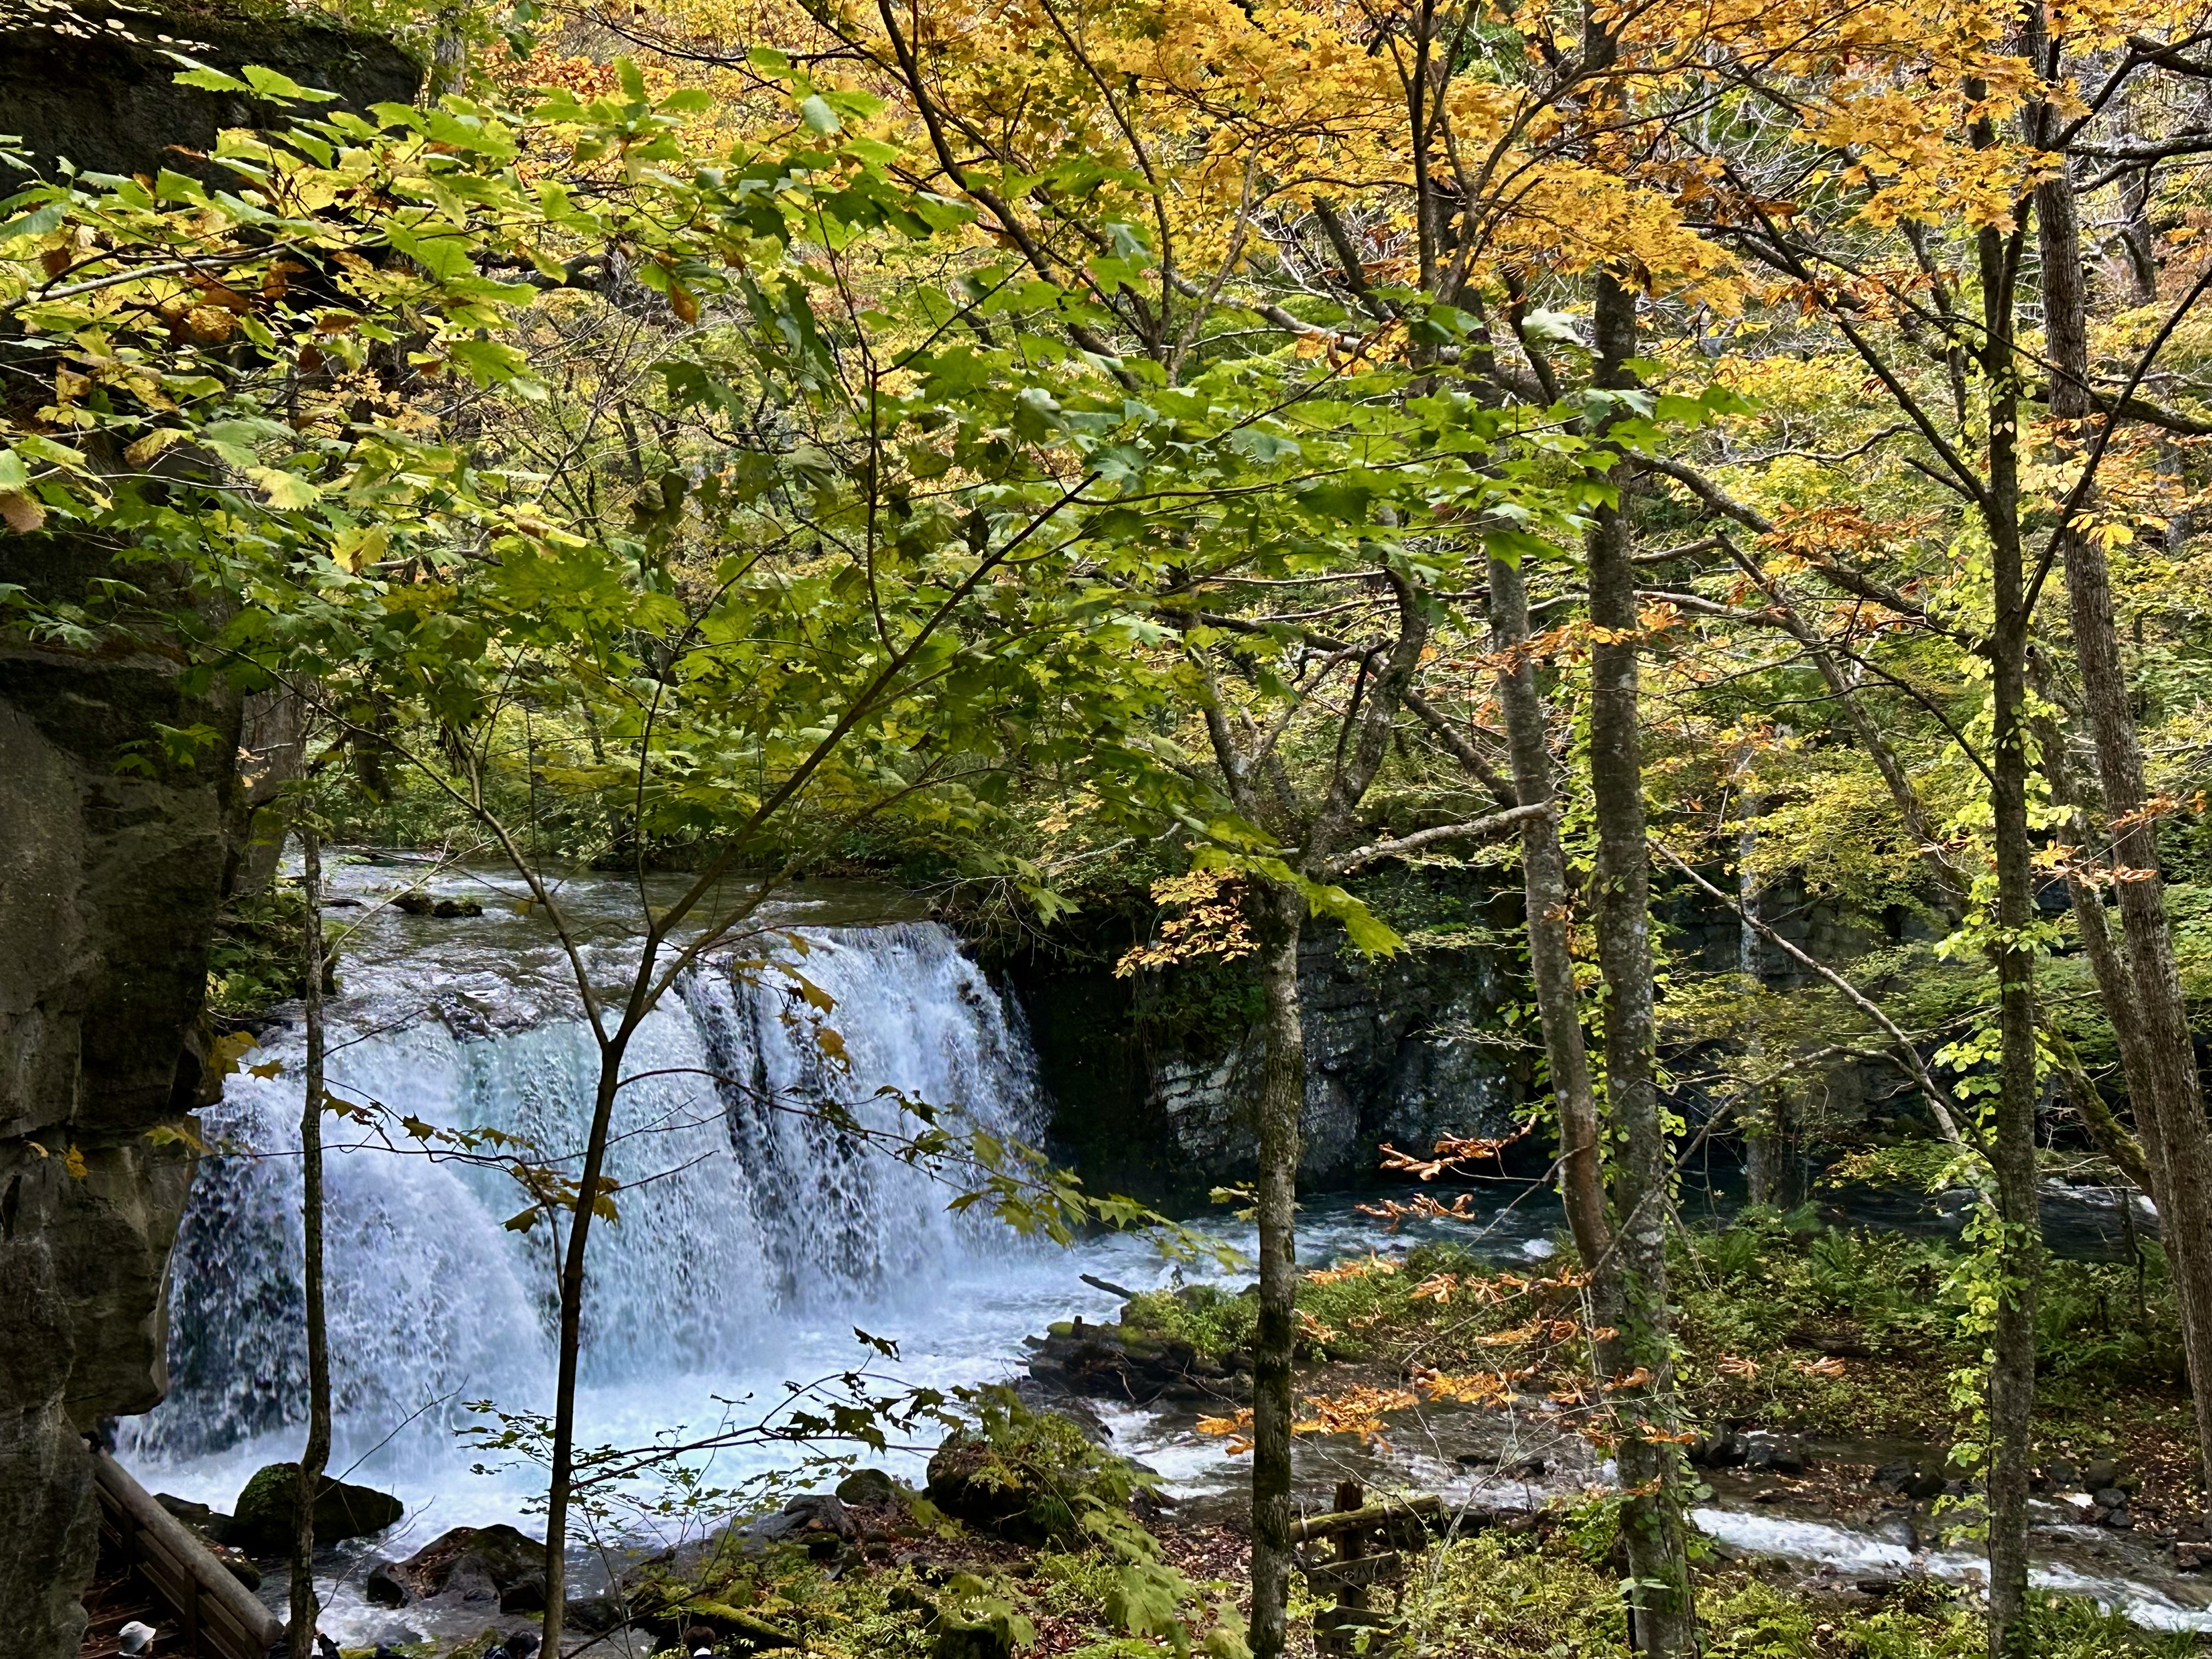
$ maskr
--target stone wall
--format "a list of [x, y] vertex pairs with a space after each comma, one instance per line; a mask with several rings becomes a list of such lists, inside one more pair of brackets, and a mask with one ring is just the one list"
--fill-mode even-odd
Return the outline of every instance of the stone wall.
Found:
[[376, 101], [413, 102], [419, 90], [422, 68], [393, 44], [271, 4], [180, 3], [136, 6], [79, 0], [0, 0], [0, 131], [21, 137], [44, 171], [64, 156], [81, 170], [148, 173], [161, 168], [216, 176], [170, 147], [205, 153], [223, 128], [260, 125], [270, 112], [250, 100], [175, 84], [179, 55], [234, 73], [248, 62], [278, 70], [305, 87], [339, 92], [343, 106], [359, 109]]
[[[1518, 893], [1498, 884], [1434, 877], [1403, 878], [1378, 899], [1416, 947], [1383, 962], [1363, 963], [1330, 925], [1310, 924], [1300, 956], [1308, 1072], [1301, 1182], [1312, 1189], [1352, 1187], [1376, 1178], [1379, 1146], [1424, 1152], [1443, 1133], [1507, 1133], [1534, 1091], [1537, 1052], [1534, 1019], [1510, 1030], [1503, 1011], [1529, 995], [1517, 978]], [[1141, 921], [1112, 915], [1043, 951], [996, 964], [1028, 1020], [1053, 1109], [1050, 1145], [1095, 1187], [1182, 1204], [1253, 1173], [1257, 1149], [1249, 1107], [1257, 1086], [1257, 1055], [1236, 1021], [1217, 1017], [1194, 1035], [1173, 1018], [1175, 1002], [1194, 994], [1169, 976], [1144, 988], [1109, 969]], [[1791, 1115], [1798, 1122], [1838, 1127], [1921, 1114], [1917, 1094], [1887, 1061], [1841, 1060], [1795, 1075]], [[1821, 961], [1845, 963], [1879, 946], [1930, 938], [1925, 921], [1904, 905], [1881, 917], [1856, 917], [1784, 884], [1765, 896], [1765, 910], [1778, 931]], [[1655, 913], [1671, 957], [1686, 974], [1733, 973], [1738, 968], [1741, 927], [1734, 912], [1679, 883], [1655, 896]], [[1699, 1081], [1698, 1055], [1675, 1051], [1674, 1104], [1696, 1123], [1738, 1103]], [[1786, 992], [1809, 982], [1808, 971], [1771, 942], [1757, 951], [1760, 978], [1770, 989]], [[1706, 1151], [1709, 1163], [1725, 1170], [1739, 1152], [1731, 1126]], [[1456, 927], [1426, 931], [1416, 924], [1443, 908]], [[1547, 1150], [1530, 1140], [1509, 1156], [1542, 1161]]]

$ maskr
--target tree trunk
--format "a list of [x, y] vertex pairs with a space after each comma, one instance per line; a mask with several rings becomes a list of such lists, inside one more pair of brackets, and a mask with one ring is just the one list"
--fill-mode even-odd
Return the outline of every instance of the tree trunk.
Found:
[[301, 1127], [302, 1189], [303, 1291], [309, 1377], [308, 1432], [298, 1468], [296, 1525], [290, 1577], [289, 1644], [290, 1654], [305, 1656], [314, 1653], [319, 1613], [313, 1575], [315, 1503], [328, 1462], [331, 1436], [331, 1389], [324, 1280], [322, 1113], [325, 1081], [324, 976], [326, 959], [320, 915], [319, 832], [307, 812], [299, 830], [303, 850], [303, 915], [301, 963], [305, 980], [305, 1079]]
[[1994, 621], [1990, 643], [1994, 703], [1990, 792], [1997, 884], [1994, 936], [1989, 949], [1999, 993], [1999, 1086], [1990, 1151], [1999, 1219], [1996, 1269], [1999, 1276], [1988, 1397], [1991, 1457], [1988, 1472], [1990, 1652], [2000, 1656], [2027, 1650], [2027, 1502], [2035, 1380], [2035, 1316], [2041, 1252], [2035, 1149], [2036, 1109], [2039, 1094], [2034, 1000], [2034, 890], [2027, 808], [2026, 671], [2030, 620], [2019, 521], [2016, 368], [2014, 360], [2012, 252], [2002, 232], [1985, 228], [1977, 237], [1987, 356], [1990, 442], [1986, 527], [1990, 538]]
[[542, 1648], [546, 1656], [558, 1655], [565, 1607], [565, 1550], [574, 1470], [575, 1413], [587, 1244], [601, 1180], [628, 1037], [635, 1022], [632, 1017], [601, 1048], [600, 1071], [581, 1175], [562, 1264], [556, 1400], [550, 1474], [546, 1538], [546, 1603], [542, 1623]]
[[1522, 805], [1553, 805], [1553, 816], [1524, 820], [1521, 826], [1525, 915], [1532, 980], [1559, 1120], [1560, 1191], [1582, 1266], [1591, 1274], [1599, 1325], [1618, 1326], [1620, 1304], [1618, 1267], [1605, 1207], [1601, 1131], [1574, 972], [1571, 938], [1571, 903], [1556, 811], [1556, 796], [1545, 714], [1534, 666], [1526, 654], [1531, 634], [1525, 580], [1518, 564], [1493, 556], [1489, 564], [1492, 648], [1502, 662], [1496, 683], [1509, 744], [1515, 793]]
[[1261, 949], [1258, 968], [1264, 997], [1264, 1048], [1258, 1105], [1259, 1309], [1253, 1346], [1254, 1423], [1252, 1609], [1249, 1644], [1255, 1659], [1279, 1659], [1285, 1647], [1289, 1583], [1296, 1275], [1294, 1209], [1305, 1077], [1297, 957], [1305, 906], [1298, 891], [1284, 884], [1255, 885], [1252, 901]]
[[[1622, 1328], [1626, 1360], [1650, 1373], [1647, 1383], [1616, 1392], [1625, 1431], [1615, 1455], [1620, 1480], [1630, 1494], [1621, 1522], [1630, 1572], [1632, 1638], [1638, 1652], [1669, 1656], [1695, 1653], [1697, 1632], [1683, 1526], [1679, 1454], [1671, 1443], [1638, 1432], [1638, 1417], [1662, 1431], [1674, 1415], [1672, 1349], [1664, 1247], [1668, 1159], [1656, 1083], [1656, 1028], [1649, 911], [1649, 850], [1641, 780], [1636, 576], [1624, 507], [1631, 467], [1624, 462], [1613, 474], [1625, 501], [1598, 511], [1588, 539], [1592, 687], [1589, 757], [1598, 837], [1595, 908], [1601, 971], [1606, 985], [1605, 1047], [1607, 1101], [1617, 1142], [1613, 1182], [1615, 1243], [1628, 1301]], [[1625, 365], [1635, 352], [1634, 297], [1611, 273], [1597, 278], [1595, 313], [1599, 385], [1619, 389], [1631, 382]]]
[[[2163, 894], [2154, 817], [2142, 811], [2150, 795], [2130, 702], [2105, 547], [2069, 526], [2059, 537], [2072, 631], [2112, 848], [2122, 927], [2118, 951], [2091, 951], [2104, 1005], [2119, 1037], [2124, 1073], [2148, 1160], [2177, 1299], [2208, 1489], [2212, 1491], [2212, 1136], [2208, 1135], [2198, 1073]], [[2038, 187], [2036, 197], [2053, 422], [2076, 437], [2096, 413], [2088, 380], [2086, 310], [2077, 214], [2071, 180], [2063, 173]]]
[[[1778, 1084], [1751, 1091], [1744, 1127], [1745, 1167], [1750, 1203], [1786, 1208], [1796, 1199], [1796, 1150], [1786, 1087]], [[1737, 838], [1737, 890], [1739, 914], [1738, 968], [1753, 994], [1763, 984], [1763, 942], [1759, 930], [1760, 889], [1753, 868], [1757, 842], [1756, 832], [1747, 823], [1740, 827]], [[1746, 1034], [1747, 1060], [1754, 1077], [1765, 1060], [1762, 1036], [1754, 1021]], [[1756, 809], [1747, 799], [1741, 809], [1747, 815]]]

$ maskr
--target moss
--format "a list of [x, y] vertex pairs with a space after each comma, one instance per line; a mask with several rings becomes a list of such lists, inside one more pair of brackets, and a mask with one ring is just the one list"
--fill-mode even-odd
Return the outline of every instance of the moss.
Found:
[[1230, 1293], [1211, 1285], [1194, 1285], [1176, 1290], [1147, 1292], [1131, 1300], [1123, 1310], [1121, 1326], [1125, 1343], [1158, 1346], [1172, 1340], [1186, 1344], [1201, 1358], [1218, 1361], [1228, 1353], [1249, 1346], [1257, 1316], [1257, 1295]]
[[[246, 1024], [281, 1004], [300, 1000], [306, 992], [301, 939], [305, 917], [305, 901], [299, 886], [281, 881], [258, 893], [234, 896], [222, 911], [210, 951], [207, 1000], [207, 1013], [220, 1026]], [[337, 983], [334, 971], [325, 975], [325, 993], [334, 994]]]

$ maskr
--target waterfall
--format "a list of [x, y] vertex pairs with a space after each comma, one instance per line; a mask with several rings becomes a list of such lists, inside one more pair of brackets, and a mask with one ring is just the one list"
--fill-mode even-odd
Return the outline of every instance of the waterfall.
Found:
[[[892, 1089], [1018, 1139], [1040, 1131], [1033, 1060], [1019, 1019], [940, 925], [806, 928], [784, 972], [702, 963], [641, 1024], [629, 1050], [609, 1156], [620, 1220], [593, 1233], [581, 1377], [601, 1438], [647, 1435], [784, 1374], [792, 1344], [826, 1332], [845, 1344], [860, 1317], [927, 1316], [946, 1281], [1018, 1254], [1001, 1229], [948, 1214], [946, 1188], [794, 1108], [831, 1099], [878, 1133], [901, 1127]], [[543, 1410], [550, 1401], [556, 1306], [553, 1230], [509, 1228], [529, 1200], [508, 1173], [395, 1137], [397, 1152], [337, 1118], [325, 1120], [329, 1304], [340, 1470], [365, 1454], [388, 1481], [451, 1492], [457, 1463], [451, 1431], [474, 1400]], [[306, 1396], [297, 1218], [301, 1032], [296, 1024], [266, 1035], [248, 1065], [282, 1064], [277, 1076], [234, 1075], [202, 1125], [208, 1143], [172, 1262], [169, 1395], [153, 1413], [125, 1425], [125, 1453], [145, 1469], [223, 1498], [258, 1460], [294, 1455]], [[587, 1027], [540, 982], [504, 993], [477, 945], [393, 922], [385, 945], [343, 963], [344, 994], [333, 1004], [330, 1080], [334, 1093], [447, 1128], [494, 1128], [550, 1150], [581, 1148], [598, 1061]], [[834, 1001], [826, 1012], [802, 995], [795, 973]]]

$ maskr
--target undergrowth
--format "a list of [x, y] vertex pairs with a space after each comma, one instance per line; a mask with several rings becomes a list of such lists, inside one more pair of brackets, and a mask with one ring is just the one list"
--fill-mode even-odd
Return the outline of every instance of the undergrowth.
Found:
[[[1528, 1655], [1578, 1659], [1626, 1659], [1629, 1653], [1615, 1569], [1564, 1548], [1483, 1533], [1440, 1550], [1408, 1591], [1408, 1610], [1423, 1638], [1422, 1652], [1456, 1659], [1523, 1659]], [[1732, 1565], [1716, 1572], [1699, 1587], [1699, 1611], [1710, 1659], [1979, 1659], [1988, 1649], [1981, 1613], [1944, 1584], [1908, 1580], [1876, 1607], [1853, 1606], [1782, 1589]], [[2192, 1637], [2148, 1635], [2081, 1601], [2038, 1598], [2031, 1659], [2178, 1659], [2200, 1651]]]

